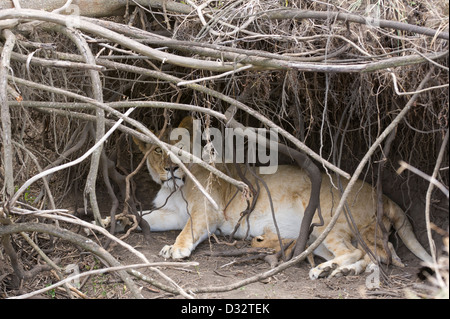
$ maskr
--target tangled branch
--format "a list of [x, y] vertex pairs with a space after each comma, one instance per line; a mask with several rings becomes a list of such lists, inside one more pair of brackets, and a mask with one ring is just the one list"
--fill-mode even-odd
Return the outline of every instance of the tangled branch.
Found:
[[[1, 145], [0, 178], [1, 191], [0, 226], [1, 248], [8, 254], [14, 272], [24, 277], [24, 272], [10, 239], [20, 233], [34, 250], [39, 247], [25, 232], [42, 232], [66, 240], [104, 260], [108, 267], [96, 273], [116, 271], [136, 298], [143, 297], [134, 280], [143, 280], [167, 292], [191, 298], [193, 293], [228, 291], [271, 276], [301, 261], [314, 250], [331, 230], [342, 209], [353, 181], [377, 164], [380, 169], [372, 171], [381, 191], [382, 171], [392, 169], [400, 159], [432, 176], [426, 187], [427, 233], [431, 244], [430, 216], [432, 185], [438, 185], [448, 196], [448, 157], [438, 151], [448, 135], [448, 18], [426, 1], [409, 11], [398, 1], [392, 1], [393, 8], [364, 7], [361, 3], [342, 2], [338, 7], [319, 2], [255, 0], [247, 1], [189, 1], [185, 3], [161, 0], [130, 1], [120, 16], [109, 19], [97, 19], [123, 9], [123, 1], [105, 1], [102, 9], [79, 8], [79, 17], [68, 11], [74, 4], [70, 1], [48, 0], [47, 11], [36, 10], [33, 0], [21, 5], [0, 0], [1, 59], [0, 66]], [[84, 192], [83, 211], [93, 211], [95, 220], [101, 225], [103, 204], [97, 198], [99, 186], [108, 190], [112, 221], [117, 207], [129, 204], [115, 192], [133, 194], [134, 158], [132, 146], [119, 137], [132, 135], [148, 143], [158, 144], [196, 182], [188, 168], [175, 154], [179, 154], [203, 167], [245, 193], [250, 185], [221, 172], [202, 159], [160, 140], [153, 132], [162, 122], [173, 124], [184, 114], [194, 115], [205, 122], [234, 127], [264, 127], [274, 129], [281, 139], [277, 145], [265, 144], [277, 149], [287, 162], [297, 164], [307, 171], [313, 188], [292, 259], [271, 270], [224, 287], [203, 287], [188, 289], [180, 286], [137, 251], [101, 227], [77, 220], [75, 224], [88, 228], [124, 247], [145, 264], [123, 266], [109, 253], [93, 241], [66, 229], [30, 220], [32, 215], [57, 223], [73, 223], [75, 219], [61, 214], [59, 208], [67, 194], [76, 194], [80, 185]], [[312, 218], [319, 206], [319, 168], [350, 179], [331, 222], [315, 242], [306, 248]], [[165, 285], [134, 270], [143, 265], [167, 281]], [[56, 267], [51, 258], [45, 258], [50, 267], [34, 267], [33, 274]], [[377, 154], [382, 142], [394, 131], [389, 146]], [[197, 180], [197, 185], [214, 207], [215, 201]], [[70, 282], [73, 278], [60, 276], [54, 287]], [[136, 202], [123, 211], [137, 212]], [[31, 292], [30, 296], [52, 289], [48, 287]], [[370, 163], [375, 154], [382, 163]], [[40, 208], [25, 209], [21, 206], [32, 205]], [[29, 193], [40, 194], [29, 200]]]

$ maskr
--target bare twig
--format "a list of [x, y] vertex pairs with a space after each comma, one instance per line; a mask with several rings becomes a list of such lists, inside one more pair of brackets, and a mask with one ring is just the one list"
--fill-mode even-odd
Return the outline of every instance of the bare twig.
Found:
[[411, 95], [421, 93], [432, 90], [437, 89], [441, 89], [447, 87], [449, 87], [449, 84], [447, 84], [436, 86], [410, 92], [400, 92], [398, 88], [397, 82], [397, 78], [395, 74], [391, 71], [390, 73], [392, 77], [394, 86], [395, 93], [400, 96], [405, 95]]
[[[439, 267], [437, 267], [437, 261], [436, 250], [432, 235], [430, 216], [431, 196], [435, 183], [431, 182], [430, 183], [426, 193], [425, 217], [427, 228], [427, 234], [433, 261], [435, 267], [434, 268], [437, 273], [436, 277], [441, 287], [445, 286], [442, 280], [442, 276], [439, 273]], [[436, 180], [437, 175], [439, 171], [444, 155], [445, 150], [448, 146], [449, 134], [448, 128], [441, 145], [439, 152], [433, 172], [430, 180]], [[447, 199], [448, 197], [448, 189], [447, 191]]]
[[[96, 221], [102, 226], [102, 220], [97, 200], [96, 189], [96, 181], [103, 147], [103, 143], [100, 143], [98, 147], [93, 152], [91, 158], [91, 163], [89, 169], [89, 173], [87, 177], [84, 191], [86, 196], [87, 194], [90, 200], [90, 204]], [[77, 32], [65, 27], [58, 26], [56, 29], [65, 34], [74, 42], [84, 58], [87, 64], [95, 65], [96, 64], [94, 56], [86, 40]], [[101, 80], [98, 71], [92, 70], [88, 70], [88, 74], [90, 79], [91, 84], [92, 98], [100, 102], [103, 102], [103, 92]], [[95, 112], [97, 117], [95, 131], [95, 141], [97, 142], [101, 140], [105, 133], [105, 114], [104, 110], [100, 108], [96, 108]], [[86, 202], [84, 207], [87, 207]]]
[[[163, 274], [156, 267], [185, 267], [196, 266], [199, 264], [196, 262], [174, 263], [166, 262], [156, 262], [154, 263], [134, 264], [130, 265], [118, 266], [92, 270], [77, 274], [72, 275], [51, 285], [49, 285], [44, 288], [25, 294], [18, 296], [7, 298], [10, 299], [26, 299], [32, 297], [36, 295], [41, 294], [65, 284], [69, 283], [80, 278], [93, 275], [102, 274], [109, 272], [113, 272], [121, 270], [135, 269], [144, 268], [149, 268], [155, 270], [160, 274]], [[193, 297], [184, 292], [189, 299]]]
[[[75, 160], [61, 165], [47, 170], [40, 173], [34, 176], [24, 183], [14, 195], [9, 202], [12, 207], [18, 199], [21, 194], [32, 184], [36, 181], [46, 176], [55, 172], [69, 167], [77, 164], [81, 162], [91, 155], [101, 144], [105, 142], [108, 137], [114, 132], [123, 120], [124, 119], [119, 119], [115, 125], [92, 147], [84, 154], [82, 156]], [[135, 108], [130, 108], [123, 116], [128, 116]]]
[[230, 71], [217, 75], [203, 78], [187, 81], [182, 81], [177, 83], [177, 86], [182, 86], [188, 84], [196, 83], [204, 81], [208, 81], [210, 80], [217, 79], [243, 71], [249, 69], [253, 67], [252, 65], [247, 65], [245, 66], [244, 66], [235, 70]]
[[110, 233], [102, 227], [93, 224], [79, 219], [73, 216], [63, 213], [65, 212], [57, 211], [58, 214], [54, 214], [50, 211], [24, 211], [18, 208], [14, 208], [12, 212], [20, 215], [27, 214], [35, 215], [40, 217], [49, 219], [62, 221], [73, 224], [82, 226], [83, 227], [99, 233], [112, 240], [120, 245], [132, 253], [144, 262], [148, 263], [147, 257], [141, 253], [128, 244], [119, 239]]
[[434, 177], [426, 174], [420, 170], [403, 161], [399, 161], [400, 166], [397, 171], [397, 174], [401, 174], [405, 169], [409, 170], [415, 174], [423, 178], [428, 181], [435, 186], [439, 188], [446, 197], [449, 198], [449, 190], [439, 181]]
[[253, 247], [251, 248], [242, 248], [234, 250], [216, 251], [211, 251], [205, 252], [205, 255], [215, 257], [229, 257], [240, 256], [250, 254], [259, 254], [263, 253], [266, 254], [270, 254], [274, 253], [274, 250], [269, 248], [257, 248]]
[[[100, 257], [104, 260], [111, 266], [121, 266], [114, 257], [110, 255], [107, 251], [100, 247], [91, 240], [88, 240], [84, 237], [64, 229], [50, 225], [41, 223], [21, 223], [19, 224], [13, 224], [0, 227], [0, 236], [23, 232], [32, 231], [47, 233], [60, 238], [67, 240]], [[135, 298], [142, 298], [142, 296], [135, 284], [125, 271], [119, 269], [118, 273], [124, 281], [124, 282], [131, 291]]]
[[1, 32], [6, 39], [1, 56], [0, 67], [0, 88], [1, 126], [2, 130], [1, 135], [3, 147], [3, 162], [5, 173], [5, 186], [6, 196], [5, 201], [12, 197], [14, 192], [13, 157], [12, 141], [11, 124], [11, 120], [7, 95], [7, 78], [10, 68], [10, 57], [16, 40], [14, 35], [10, 30], [6, 29]]
[[[146, 56], [156, 59], [162, 62], [196, 69], [205, 69], [217, 71], [225, 71], [234, 70], [236, 66], [234, 63], [225, 63], [210, 61], [205, 61], [187, 57], [181, 57], [173, 54], [162, 52], [144, 45], [122, 35], [94, 24], [86, 19], [82, 19], [82, 22], [78, 25], [79, 29], [85, 32], [93, 33], [102, 38], [103, 37]], [[0, 10], [0, 20], [11, 18], [34, 19], [56, 23], [62, 25], [66, 25], [67, 17], [63, 15], [36, 10], [26, 9], [17, 10], [17, 9]], [[241, 67], [242, 65], [237, 64], [237, 67]]]
[[381, 28], [389, 28], [422, 34], [434, 37], [435, 36], [439, 38], [449, 40], [449, 36], [448, 32], [441, 32], [428, 28], [410, 24], [394, 21], [365, 17], [359, 15], [340, 12], [333, 12], [325, 11], [321, 12], [315, 11], [281, 9], [263, 13], [265, 15], [270, 19], [292, 19], [301, 20], [305, 19], [338, 20], [349, 22], [357, 23], [370, 26], [375, 26]]

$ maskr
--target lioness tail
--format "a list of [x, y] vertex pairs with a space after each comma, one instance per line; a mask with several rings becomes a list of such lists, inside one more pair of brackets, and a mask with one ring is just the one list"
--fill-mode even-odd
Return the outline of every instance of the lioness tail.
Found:
[[388, 209], [387, 213], [385, 210], [386, 214], [391, 221], [394, 227], [397, 231], [399, 236], [402, 240], [408, 249], [415, 255], [423, 261], [427, 262], [431, 262], [432, 260], [431, 256], [427, 252], [419, 242], [414, 234], [411, 223], [408, 220], [404, 212], [398, 205], [393, 202], [389, 200]]

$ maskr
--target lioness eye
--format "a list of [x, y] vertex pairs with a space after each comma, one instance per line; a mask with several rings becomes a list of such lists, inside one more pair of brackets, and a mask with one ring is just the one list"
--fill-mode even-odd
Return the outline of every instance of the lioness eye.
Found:
[[158, 148], [155, 148], [154, 152], [157, 154], [162, 154], [162, 149], [160, 147], [156, 147]]

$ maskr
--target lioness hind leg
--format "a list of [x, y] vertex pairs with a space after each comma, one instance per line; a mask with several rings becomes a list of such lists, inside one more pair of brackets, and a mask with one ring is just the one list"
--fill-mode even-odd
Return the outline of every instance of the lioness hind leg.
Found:
[[350, 237], [348, 235], [338, 232], [337, 234], [332, 232], [323, 242], [324, 246], [334, 255], [334, 258], [318, 265], [310, 270], [309, 275], [312, 280], [325, 277], [330, 277], [351, 274], [349, 273], [358, 274], [364, 271], [367, 264], [364, 260], [363, 257], [365, 253], [361, 250], [354, 247], [351, 243]]
[[332, 272], [329, 277], [337, 277], [351, 275], [355, 275], [360, 274], [364, 272], [368, 264], [367, 260], [363, 258], [351, 264], [339, 267]]
[[401, 267], [405, 267], [401, 260], [399, 256], [398, 256], [392, 243], [388, 242], [387, 241], [387, 246], [390, 252], [390, 257], [391, 257], [390, 261], [383, 244], [382, 245], [381, 239], [376, 245], [374, 244], [368, 244], [369, 249], [374, 253], [378, 261], [380, 261], [383, 263], [387, 264], [391, 263], [395, 266]]
[[326, 262], [320, 264], [314, 268], [310, 269], [309, 275], [312, 280], [325, 277], [331, 277], [352, 274], [359, 274], [365, 271], [367, 264], [361, 257], [364, 255], [364, 252], [358, 249], [353, 250], [353, 251], [346, 253]]

